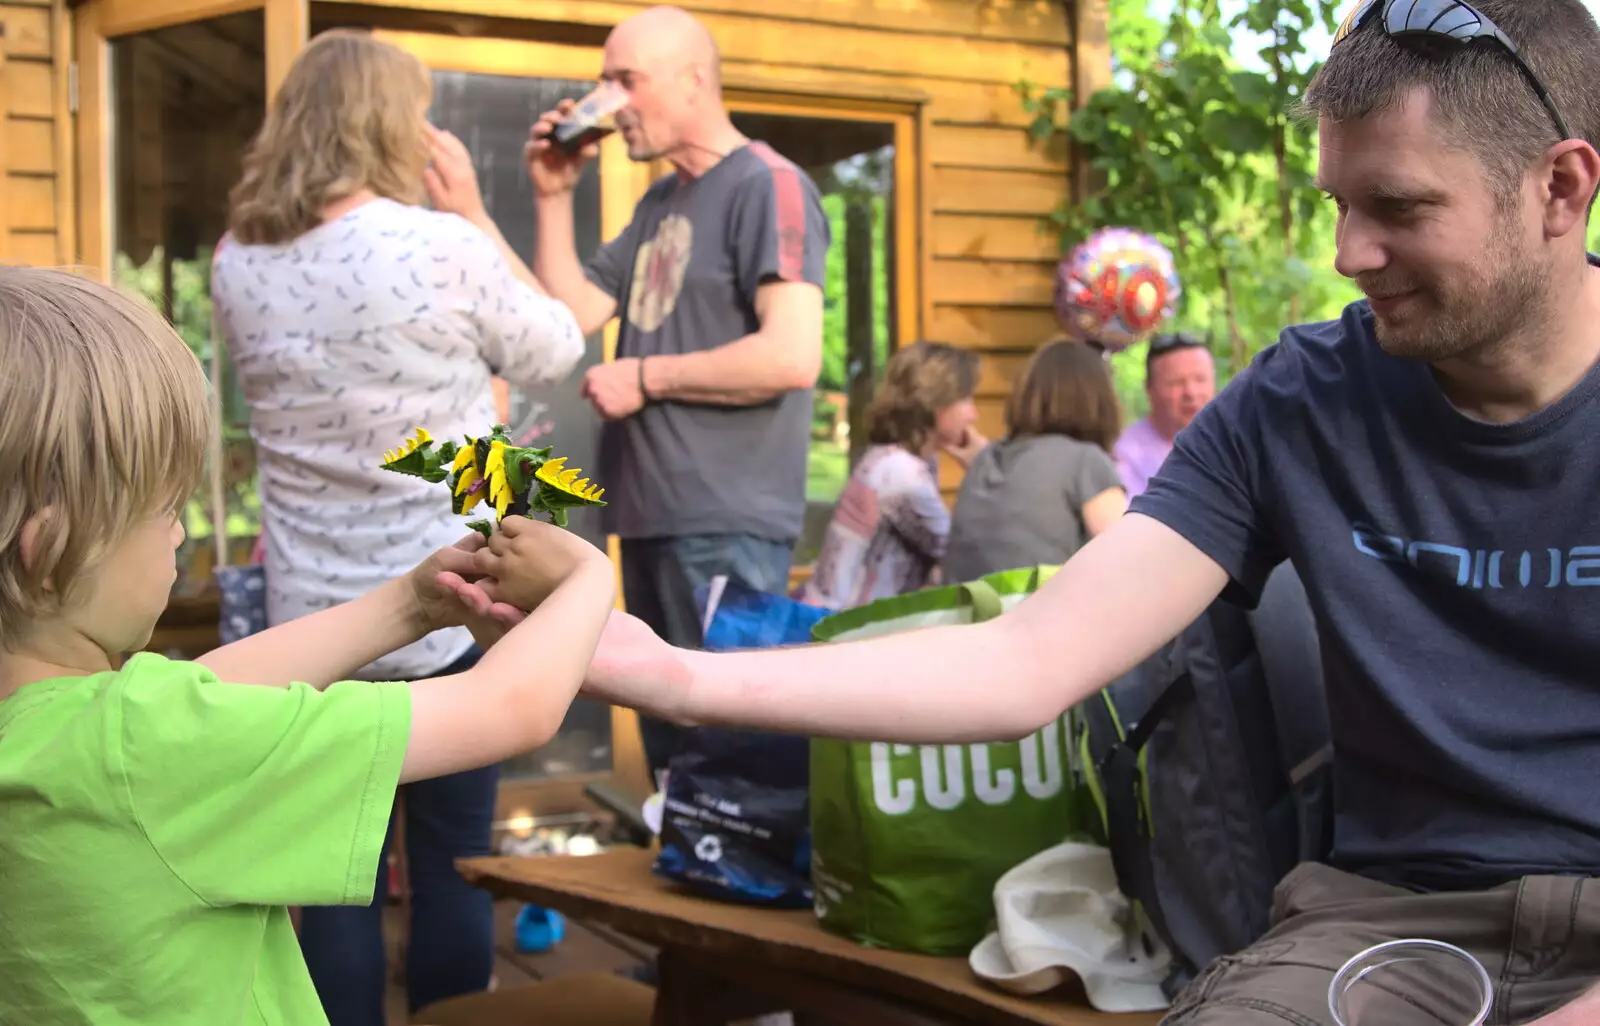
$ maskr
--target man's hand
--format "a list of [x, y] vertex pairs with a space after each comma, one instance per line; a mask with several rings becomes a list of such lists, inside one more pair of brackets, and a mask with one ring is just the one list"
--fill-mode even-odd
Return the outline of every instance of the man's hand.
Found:
[[[475, 592], [488, 600], [488, 606], [468, 601], [477, 612], [487, 614], [493, 604], [503, 603], [524, 611], [535, 609], [564, 580], [585, 567], [604, 566], [607, 572], [612, 571], [606, 554], [572, 531], [525, 517], [512, 515], [501, 519], [494, 534], [473, 556], [474, 573], [486, 579], [477, 580]], [[459, 603], [461, 590], [451, 592], [451, 602]]]
[[550, 135], [557, 125], [573, 108], [575, 101], [564, 98], [554, 110], [545, 112], [531, 128], [529, 138], [524, 148], [524, 160], [537, 197], [550, 198], [572, 194], [584, 167], [599, 155], [598, 143], [590, 143], [574, 154], [568, 154], [553, 144]]
[[1587, 1026], [1600, 1021], [1600, 987], [1594, 987], [1575, 1000], [1559, 1009], [1526, 1024], [1526, 1026]]
[[429, 125], [428, 131], [431, 165], [424, 170], [424, 183], [435, 210], [456, 214], [481, 227], [489, 221], [469, 151], [453, 134]]
[[586, 371], [581, 388], [581, 395], [589, 400], [599, 414], [606, 420], [623, 419], [638, 412], [645, 405], [645, 397], [640, 385], [640, 359], [629, 357], [598, 364]]
[[[680, 651], [664, 642], [640, 619], [621, 611], [612, 611], [602, 633], [583, 686], [585, 696], [640, 710], [665, 718], [681, 720], [688, 707], [691, 672]], [[522, 621], [528, 614], [515, 606], [489, 598], [490, 591], [499, 591], [494, 581], [468, 582], [454, 575], [445, 575], [461, 602], [478, 617], [493, 621], [502, 632]]]
[[425, 632], [464, 624], [466, 612], [452, 587], [441, 581], [441, 576], [450, 575], [463, 581], [476, 579], [479, 575], [475, 562], [475, 554], [486, 545], [483, 537], [474, 531], [452, 546], [434, 552], [408, 574], [407, 580], [414, 600], [414, 615]]

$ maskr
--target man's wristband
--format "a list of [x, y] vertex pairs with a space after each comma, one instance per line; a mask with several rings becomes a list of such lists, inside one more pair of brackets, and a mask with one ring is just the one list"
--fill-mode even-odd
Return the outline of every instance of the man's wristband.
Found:
[[653, 397], [649, 393], [646, 388], [645, 381], [645, 364], [648, 357], [640, 357], [638, 361], [638, 386], [641, 397], [647, 403], [653, 401]]

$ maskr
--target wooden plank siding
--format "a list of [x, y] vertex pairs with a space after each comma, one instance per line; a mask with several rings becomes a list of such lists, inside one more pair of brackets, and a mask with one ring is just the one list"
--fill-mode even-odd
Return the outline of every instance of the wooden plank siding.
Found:
[[[1072, 154], [1060, 140], [1043, 145], [1030, 140], [1016, 82], [1092, 89], [1110, 76], [1102, 0], [679, 0], [706, 24], [720, 45], [728, 89], [915, 106], [918, 197], [913, 279], [920, 284], [917, 308], [902, 324], [915, 324], [921, 336], [973, 348], [984, 354], [979, 392], [985, 432], [999, 432], [1002, 400], [1028, 352], [1055, 332], [1050, 306], [1051, 276], [1058, 245], [1042, 220], [1073, 189]], [[4, 258], [41, 264], [78, 259], [66, 71], [72, 44], [64, 0], [0, 0], [0, 15], [7, 27], [0, 101], [4, 103], [5, 141], [0, 153], [6, 187], [0, 206]], [[588, 36], [593, 46], [610, 26], [651, 5], [652, 0], [364, 0], [337, 4], [344, 21], [368, 11], [372, 25], [526, 40]], [[92, 0], [73, 15], [83, 20], [93, 7], [100, 29], [113, 36], [182, 17], [179, 9], [266, 6], [283, 44], [269, 47], [269, 79], [280, 75], [318, 4], [294, 0]], [[430, 19], [410, 27], [396, 21]]]
[[6, 262], [40, 265], [72, 263], [76, 257], [67, 78], [70, 20], [63, 0], [4, 0], [0, 5], [0, 117], [0, 259]]

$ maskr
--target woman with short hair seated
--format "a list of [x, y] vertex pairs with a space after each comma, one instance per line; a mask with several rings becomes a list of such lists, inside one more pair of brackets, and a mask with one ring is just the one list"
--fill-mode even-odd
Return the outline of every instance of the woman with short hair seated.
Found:
[[1127, 511], [1128, 498], [1110, 454], [1121, 431], [1120, 409], [1105, 360], [1097, 350], [1078, 342], [1064, 340], [1049, 342], [1033, 354], [1005, 405], [1006, 438], [983, 449], [972, 462], [957, 496], [943, 568], [949, 582], [968, 581], [992, 572], [1031, 566], [1060, 564]]

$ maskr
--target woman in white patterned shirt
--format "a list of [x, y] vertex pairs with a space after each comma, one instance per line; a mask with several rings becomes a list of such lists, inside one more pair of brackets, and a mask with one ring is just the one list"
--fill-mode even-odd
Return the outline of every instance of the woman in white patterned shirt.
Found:
[[975, 383], [978, 357], [974, 353], [941, 343], [919, 342], [897, 351], [888, 362], [883, 382], [864, 416], [871, 444], [861, 456], [835, 507], [812, 576], [799, 591], [801, 601], [837, 610], [924, 588], [944, 555], [951, 516], [940, 494], [936, 469], [937, 454], [943, 449], [964, 466], [987, 443], [976, 430]]
[[[380, 470], [381, 454], [421, 425], [440, 438], [480, 433], [497, 419], [492, 377], [525, 387], [564, 379], [580, 360], [585, 343], [568, 307], [553, 301], [505, 243], [485, 211], [466, 148], [425, 121], [432, 86], [426, 68], [408, 54], [359, 32], [329, 32], [316, 38], [294, 63], [244, 161], [242, 178], [233, 191], [230, 230], [214, 257], [212, 291], [218, 320], [251, 408], [251, 429], [258, 451], [270, 622], [282, 622], [355, 597], [407, 571], [429, 553], [466, 533], [442, 488]], [[404, 787], [413, 917], [406, 975], [412, 1008], [486, 987], [492, 968], [493, 919], [489, 896], [466, 885], [453, 870], [454, 857], [488, 853], [497, 777], [494, 767]], [[300, 929], [307, 961], [333, 1026], [383, 1026], [387, 973], [380, 927], [387, 882], [382, 864], [369, 908], [307, 908]], [[465, 629], [442, 630], [365, 668], [366, 678], [410, 680], [460, 671], [479, 655]]]

